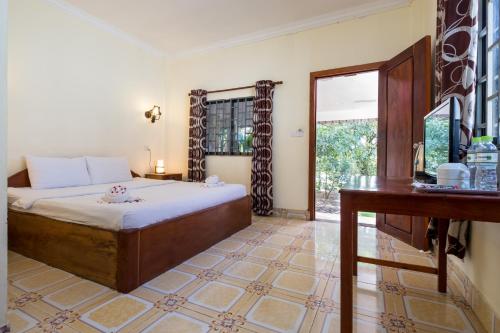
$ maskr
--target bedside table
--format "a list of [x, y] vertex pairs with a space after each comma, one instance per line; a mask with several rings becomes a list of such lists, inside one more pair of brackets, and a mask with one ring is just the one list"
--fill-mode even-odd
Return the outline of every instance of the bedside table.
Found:
[[161, 174], [151, 173], [147, 173], [146, 175], [145, 173], [145, 178], [161, 180], [171, 180], [182, 181], [182, 173], [169, 173]]

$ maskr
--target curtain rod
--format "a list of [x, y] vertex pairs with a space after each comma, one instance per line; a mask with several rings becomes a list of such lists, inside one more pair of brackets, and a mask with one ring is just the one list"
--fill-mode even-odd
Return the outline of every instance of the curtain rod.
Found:
[[[254, 85], [248, 85], [250, 86], [245, 86], [232, 88], [224, 89], [219, 90], [207, 91], [207, 93], [215, 93], [231, 91], [238, 90], [253, 88], [257, 87]], [[283, 81], [277, 81], [273, 82], [275, 85], [279, 85], [283, 84]], [[189, 93], [188, 96], [191, 96], [191, 93]]]

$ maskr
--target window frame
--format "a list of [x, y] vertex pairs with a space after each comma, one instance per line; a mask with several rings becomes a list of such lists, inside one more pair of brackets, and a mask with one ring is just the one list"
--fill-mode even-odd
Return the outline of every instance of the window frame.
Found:
[[[489, 12], [489, 3], [494, 0], [481, 0], [479, 3], [478, 28], [479, 31], [476, 70], [477, 81], [476, 84], [476, 105], [474, 134], [476, 136], [491, 135], [497, 138], [500, 136], [500, 112], [498, 107], [490, 111], [489, 108], [489, 103], [497, 98], [500, 100], [500, 88], [495, 92], [490, 94], [489, 90], [491, 82], [491, 78], [489, 74], [489, 67], [494, 65], [489, 63], [490, 55], [495, 47], [500, 46], [500, 37], [490, 42], [490, 34], [489, 27], [491, 15]], [[500, 7], [496, 9], [500, 11]]]
[[[236, 122], [236, 113], [237, 107], [235, 107], [237, 103], [243, 102], [245, 103], [252, 102], [252, 107], [244, 110], [245, 116], [247, 116], [247, 112], [251, 112], [252, 133], [245, 133], [245, 138], [249, 135], [253, 135], [253, 113], [255, 97], [253, 96], [249, 96], [245, 97], [241, 97], [225, 99], [220, 99], [207, 101], [207, 109], [211, 108], [210, 105], [226, 103], [230, 103], [230, 117], [229, 140], [229, 147], [228, 152], [209, 151], [210, 144], [209, 121], [210, 123], [209, 115], [209, 109], [207, 113], [206, 156], [252, 156], [253, 153], [251, 145], [249, 151], [243, 152], [237, 152], [233, 150], [235, 143], [235, 133], [237, 129]], [[221, 134], [219, 133], [215, 133], [216, 136]]]

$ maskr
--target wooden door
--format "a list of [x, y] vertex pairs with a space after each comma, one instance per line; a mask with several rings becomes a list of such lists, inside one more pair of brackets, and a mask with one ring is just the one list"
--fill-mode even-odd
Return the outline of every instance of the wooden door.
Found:
[[[378, 148], [377, 171], [378, 175], [391, 178], [413, 178], [413, 144], [423, 141], [423, 118], [430, 111], [431, 103], [431, 38], [427, 36], [382, 65], [379, 70], [379, 109], [378, 132]], [[386, 214], [377, 214], [377, 228], [419, 249], [427, 249], [428, 243], [426, 238], [427, 220], [423, 218]]]

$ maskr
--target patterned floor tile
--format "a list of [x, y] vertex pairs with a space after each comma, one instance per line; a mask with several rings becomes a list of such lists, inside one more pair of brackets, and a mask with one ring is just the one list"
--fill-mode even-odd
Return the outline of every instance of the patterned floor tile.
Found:
[[[388, 331], [384, 327], [376, 322], [355, 318], [353, 325], [353, 332], [358, 333], [385, 333]], [[335, 333], [340, 332], [340, 317], [338, 313], [333, 313], [328, 315], [325, 321], [324, 326], [321, 332], [324, 333]]]
[[66, 287], [55, 292], [47, 295], [43, 297], [44, 301], [60, 309], [70, 309], [75, 307], [91, 299], [100, 295], [109, 290], [108, 288], [98, 284], [88, 281], [82, 281], [67, 287]]
[[287, 235], [276, 234], [269, 236], [265, 241], [266, 243], [275, 244], [273, 245], [283, 246], [290, 245], [295, 239], [294, 237]]
[[71, 278], [73, 275], [64, 271], [57, 269], [51, 269], [47, 271], [13, 282], [13, 285], [23, 290], [28, 291], [37, 291], [67, 279]]
[[357, 281], [374, 284], [376, 284], [378, 278], [377, 274], [379, 274], [377, 270], [377, 266], [363, 263], [358, 263], [358, 272]]
[[39, 268], [44, 266], [44, 264], [28, 258], [22, 257], [22, 259], [9, 262], [9, 269], [8, 273], [10, 277], [14, 275], [22, 273]]
[[38, 321], [25, 313], [21, 311], [16, 309], [17, 310], [12, 310], [8, 311], [7, 316], [8, 321], [12, 332], [24, 333], [28, 331], [37, 326]]
[[173, 269], [150, 281], [143, 286], [154, 290], [161, 293], [166, 294], [175, 293], [181, 289], [192, 281], [196, 279], [196, 276]]
[[301, 304], [270, 296], [264, 296], [260, 298], [247, 315], [247, 319], [254, 324], [279, 332], [298, 332], [307, 309]]
[[302, 246], [303, 249], [306, 250], [314, 252], [317, 250], [317, 245], [316, 241], [312, 240], [305, 240]]
[[232, 277], [250, 281], [258, 280], [263, 273], [267, 270], [267, 266], [262, 265], [243, 261], [238, 261], [227, 268], [224, 272], [224, 274]]
[[265, 259], [274, 260], [278, 258], [281, 254], [282, 250], [274, 248], [263, 246], [260, 246], [256, 247], [248, 253], [248, 255], [256, 257]]
[[282, 271], [277, 277], [274, 281], [273, 284], [274, 287], [283, 289], [289, 291], [298, 293], [306, 295], [314, 294], [319, 281], [319, 279], [313, 275], [301, 273], [290, 271]]
[[153, 307], [153, 304], [146, 301], [130, 295], [122, 295], [112, 299], [81, 316], [81, 320], [90, 325], [104, 332], [115, 332], [127, 325]]
[[325, 261], [318, 257], [314, 255], [305, 253], [296, 253], [290, 261], [290, 264], [298, 266], [304, 268], [312, 270], [317, 272], [322, 270], [325, 266]]
[[231, 252], [236, 251], [243, 247], [245, 243], [241, 241], [233, 239], [227, 239], [220, 242], [213, 246], [213, 248], [225, 251]]
[[416, 297], [406, 296], [405, 295], [404, 300], [408, 315], [413, 321], [443, 329], [448, 329], [457, 332], [473, 332], [473, 329], [463, 311], [454, 304], [445, 302], [440, 302]]
[[261, 232], [266, 231], [273, 229], [273, 224], [260, 222], [258, 223], [253, 223], [251, 227], [250, 228]]
[[208, 332], [210, 328], [209, 325], [203, 322], [179, 313], [168, 313], [159, 320], [142, 332], [145, 333], [203, 333]]
[[414, 272], [405, 270], [399, 270], [397, 273], [400, 281], [403, 286], [424, 291], [434, 292], [437, 288], [437, 276], [435, 275], [427, 274], [418, 272]]
[[[376, 285], [359, 282], [358, 281], [357, 286], [353, 291], [354, 305], [358, 311], [367, 311], [372, 313], [377, 314], [381, 313], [385, 311], [384, 296], [382, 292], [378, 289]], [[335, 286], [333, 292], [332, 298], [338, 305], [340, 302], [340, 279], [336, 279]]]
[[188, 298], [189, 302], [217, 311], [228, 311], [238, 300], [245, 292], [243, 289], [225, 284], [212, 281], [202, 287]]
[[[339, 224], [272, 217], [254, 217], [252, 225], [173, 269], [164, 273], [127, 295], [123, 294], [48, 266], [13, 252], [9, 252], [9, 320], [13, 332], [83, 332], [88, 333], [191, 332], [248, 333], [273, 332], [339, 332], [339, 276], [340, 272], [339, 247]], [[359, 263], [354, 291], [355, 317], [355, 332], [369, 333], [374, 332], [403, 333], [428, 332], [485, 332], [467, 301], [452, 294], [444, 295], [436, 291], [436, 276], [432, 275]], [[372, 228], [359, 227], [359, 254], [431, 266], [435, 265], [435, 258]]]
[[214, 254], [201, 253], [192, 258], [185, 262], [187, 264], [198, 267], [203, 269], [207, 269], [212, 268], [224, 260], [224, 256], [212, 255]]
[[397, 261], [398, 261], [420, 265], [432, 267], [435, 267], [435, 265], [431, 258], [424, 256], [416, 254], [396, 253], [395, 252], [394, 257]]
[[8, 260], [9, 264], [12, 264], [17, 261], [22, 260], [27, 258], [23, 256], [22, 255], [15, 252], [9, 250], [8, 253]]
[[69, 325], [74, 322], [78, 320], [79, 313], [70, 310], [62, 310], [64, 311], [59, 311], [55, 313], [44, 317], [42, 321], [37, 326], [42, 329], [43, 332], [75, 332]]
[[278, 233], [286, 234], [287, 235], [296, 236], [302, 234], [304, 231], [304, 229], [300, 227], [296, 226], [283, 226], [278, 229]]

